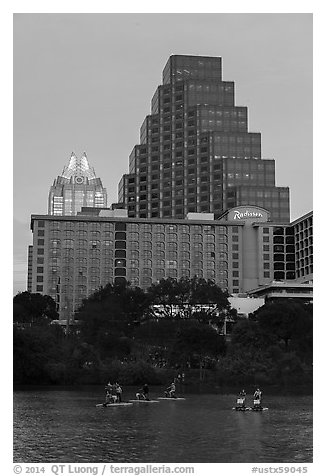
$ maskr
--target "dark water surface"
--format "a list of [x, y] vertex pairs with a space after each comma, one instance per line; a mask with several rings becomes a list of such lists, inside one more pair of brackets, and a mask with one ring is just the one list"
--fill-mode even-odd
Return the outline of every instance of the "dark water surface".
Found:
[[[98, 386], [81, 390], [28, 390], [14, 392], [14, 462], [37, 463], [63, 462], [80, 463], [126, 462], [185, 463], [274, 463], [291, 463], [312, 462], [312, 396], [265, 396], [264, 403], [270, 410], [263, 412], [240, 412], [232, 411], [235, 399], [234, 395], [221, 395], [207, 394], [201, 395], [185, 394], [186, 401], [165, 401], [149, 404], [136, 404], [124, 407], [96, 408], [95, 404], [103, 402], [103, 389]], [[124, 401], [134, 397], [134, 389], [126, 388], [123, 393]], [[151, 398], [160, 397], [160, 388], [151, 392]]]

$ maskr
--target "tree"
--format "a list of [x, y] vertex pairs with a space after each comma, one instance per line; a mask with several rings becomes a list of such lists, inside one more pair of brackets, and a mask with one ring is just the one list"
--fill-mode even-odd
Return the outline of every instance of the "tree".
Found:
[[254, 318], [257, 322], [260, 328], [277, 337], [280, 341], [284, 343], [286, 351], [289, 350], [290, 341], [293, 344], [307, 341], [307, 339], [312, 342], [312, 315], [309, 307], [307, 308], [300, 302], [293, 300], [279, 301], [269, 302], [257, 310], [254, 314]]
[[217, 359], [217, 357], [225, 352], [225, 343], [224, 336], [220, 336], [211, 326], [199, 322], [195, 320], [186, 320], [180, 327], [176, 335], [171, 354], [171, 359], [175, 362], [182, 363], [184, 367], [186, 363], [195, 360], [199, 361], [200, 374], [200, 378], [202, 381], [204, 364], [207, 359]]
[[23, 323], [38, 324], [38, 325], [50, 323], [53, 319], [58, 319], [58, 314], [56, 310], [56, 303], [50, 296], [37, 293], [32, 293], [25, 291], [26, 292], [18, 293], [13, 299], [13, 315], [14, 323]]
[[24, 384], [44, 384], [53, 383], [53, 379], [50, 370], [51, 365], [60, 365], [64, 366], [63, 353], [63, 349], [65, 344], [64, 333], [61, 327], [57, 325], [41, 326], [36, 325], [26, 329], [21, 329], [15, 326], [13, 332], [13, 360], [14, 382]]
[[[118, 285], [110, 284], [97, 291], [88, 298], [84, 300], [82, 305], [75, 316], [80, 323], [81, 340], [93, 346], [93, 350], [99, 361], [108, 357], [115, 357], [120, 358], [124, 353], [129, 355], [131, 346], [131, 338], [134, 327], [139, 323], [148, 306], [148, 302], [146, 294], [139, 288], [131, 288], [127, 285]], [[121, 338], [128, 338], [128, 340], [121, 341]]]

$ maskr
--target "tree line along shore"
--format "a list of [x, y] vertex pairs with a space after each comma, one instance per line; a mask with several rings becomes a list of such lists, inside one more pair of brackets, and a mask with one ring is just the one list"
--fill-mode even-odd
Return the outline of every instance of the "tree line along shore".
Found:
[[[74, 321], [79, 323], [68, 328], [53, 323], [58, 319], [56, 304], [51, 297], [27, 292], [19, 293], [13, 298], [13, 359], [14, 385], [76, 385], [105, 384], [108, 380], [117, 381], [122, 385], [165, 385], [175, 378], [183, 392], [197, 387], [201, 391], [221, 391], [241, 387], [258, 385], [275, 391], [308, 393], [312, 391], [313, 329], [313, 305], [290, 299], [268, 302], [246, 318], [239, 317], [228, 301], [228, 295], [212, 282], [199, 278], [178, 280], [166, 279], [150, 287], [146, 292], [140, 289], [109, 284], [84, 300], [82, 305], [75, 314]], [[228, 335], [222, 334], [227, 322]]]

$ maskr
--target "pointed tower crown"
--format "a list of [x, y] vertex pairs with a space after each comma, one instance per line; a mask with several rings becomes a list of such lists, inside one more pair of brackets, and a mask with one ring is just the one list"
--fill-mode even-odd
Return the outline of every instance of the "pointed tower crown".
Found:
[[74, 152], [72, 152], [68, 166], [65, 166], [62, 173], [62, 177], [67, 178], [65, 179], [77, 178], [77, 177], [81, 178], [96, 179], [96, 174], [94, 168], [90, 166], [87, 157], [86, 153], [84, 152], [81, 158], [77, 158]]

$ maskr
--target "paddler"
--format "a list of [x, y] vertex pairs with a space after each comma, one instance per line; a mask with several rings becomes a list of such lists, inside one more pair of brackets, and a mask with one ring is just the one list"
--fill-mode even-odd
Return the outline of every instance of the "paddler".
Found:
[[258, 388], [257, 388], [254, 393], [253, 396], [254, 402], [254, 406], [261, 406], [262, 400], [262, 391]]
[[117, 399], [118, 403], [121, 403], [122, 399], [122, 389], [121, 387], [117, 382], [115, 386], [116, 387], [116, 391]]
[[176, 393], [176, 388], [175, 381], [173, 381], [170, 386], [166, 389], [165, 394], [167, 396], [169, 396], [169, 398], [176, 398], [175, 391]]
[[105, 387], [106, 394], [105, 395], [105, 404], [113, 403], [112, 402], [112, 395], [113, 387], [111, 383], [110, 384], [110, 380], [107, 385]]
[[149, 400], [149, 388], [146, 382], [143, 386], [143, 395], [145, 399], [145, 400]]
[[237, 400], [237, 408], [243, 407], [244, 409], [245, 405], [246, 393], [244, 389], [242, 389], [239, 393]]

